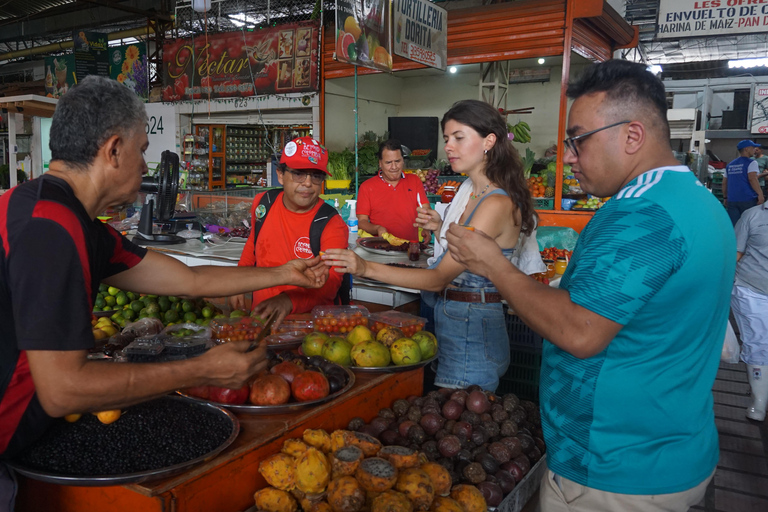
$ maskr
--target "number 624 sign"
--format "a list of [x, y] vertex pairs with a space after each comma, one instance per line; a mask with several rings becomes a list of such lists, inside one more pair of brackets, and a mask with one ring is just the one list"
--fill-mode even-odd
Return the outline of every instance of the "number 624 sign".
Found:
[[145, 154], [145, 160], [150, 168], [155, 167], [160, 161], [162, 151], [166, 150], [170, 150], [178, 153], [176, 135], [177, 129], [175, 108], [171, 105], [164, 105], [160, 103], [149, 103], [145, 105], [147, 113], [147, 122], [145, 129], [149, 142], [149, 146]]

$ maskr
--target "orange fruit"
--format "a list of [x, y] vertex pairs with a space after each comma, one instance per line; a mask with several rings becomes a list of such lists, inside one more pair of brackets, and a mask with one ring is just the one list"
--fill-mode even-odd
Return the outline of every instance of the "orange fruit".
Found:
[[392, 66], [392, 59], [386, 49], [382, 46], [377, 46], [374, 52], [373, 58], [373, 62], [384, 67], [391, 68]]
[[94, 413], [102, 424], [109, 424], [115, 422], [120, 418], [121, 414], [121, 410], [110, 410], [102, 411]]
[[64, 416], [64, 419], [68, 422], [73, 423], [79, 420], [82, 415], [78, 413], [75, 413]]

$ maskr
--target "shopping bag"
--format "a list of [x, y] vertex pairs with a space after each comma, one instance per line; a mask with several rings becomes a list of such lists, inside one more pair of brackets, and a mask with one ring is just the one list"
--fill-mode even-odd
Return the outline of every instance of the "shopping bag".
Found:
[[728, 320], [724, 343], [721, 355], [721, 361], [726, 363], [735, 364], [739, 362], [740, 347], [735, 332], [730, 322]]

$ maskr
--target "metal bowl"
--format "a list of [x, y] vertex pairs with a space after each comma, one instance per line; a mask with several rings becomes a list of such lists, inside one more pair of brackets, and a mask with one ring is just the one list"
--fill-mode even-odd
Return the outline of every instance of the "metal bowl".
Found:
[[407, 365], [391, 365], [384, 367], [365, 367], [353, 366], [349, 368], [355, 372], [364, 373], [372, 373], [376, 374], [389, 373], [397, 373], [409, 371], [423, 367], [431, 363], [437, 359], [438, 355], [437, 354], [429, 359], [421, 361], [418, 363]]
[[231, 422], [231, 432], [228, 438], [217, 448], [201, 456], [191, 460], [163, 468], [142, 471], [133, 473], [114, 475], [75, 476], [52, 473], [36, 469], [31, 469], [10, 461], [6, 463], [20, 474], [33, 479], [60, 485], [87, 486], [109, 486], [140, 483], [152, 480], [171, 476], [182, 472], [191, 467], [209, 460], [215, 457], [230, 445], [238, 436], [240, 429], [239, 421], [232, 413], [222, 408], [209, 403], [194, 401], [182, 396], [168, 395], [158, 400], [174, 400], [188, 402], [195, 406], [209, 410], [216, 414], [226, 417]]
[[263, 406], [247, 404], [225, 404], [206, 400], [188, 395], [180, 391], [176, 391], [179, 395], [192, 400], [213, 405], [217, 407], [222, 407], [239, 413], [256, 414], [281, 414], [294, 412], [311, 408], [318, 405], [328, 402], [336, 398], [351, 389], [355, 381], [355, 375], [347, 368], [342, 367], [347, 374], [348, 378], [347, 384], [341, 389], [323, 398], [315, 400], [303, 402], [292, 402], [280, 405], [268, 406]]

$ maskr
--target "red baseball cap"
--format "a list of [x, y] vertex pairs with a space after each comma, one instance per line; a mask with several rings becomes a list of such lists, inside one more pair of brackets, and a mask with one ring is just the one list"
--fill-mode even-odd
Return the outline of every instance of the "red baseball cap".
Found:
[[308, 169], [319, 170], [330, 176], [330, 174], [327, 170], [328, 156], [328, 151], [319, 142], [308, 136], [297, 138], [287, 143], [283, 150], [280, 162], [293, 169]]

